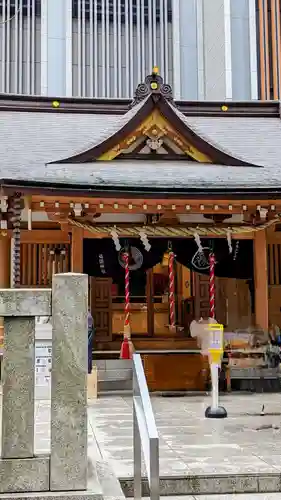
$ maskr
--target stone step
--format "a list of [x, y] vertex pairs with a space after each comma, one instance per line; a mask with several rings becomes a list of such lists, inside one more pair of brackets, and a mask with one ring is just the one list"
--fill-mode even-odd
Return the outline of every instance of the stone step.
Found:
[[[182, 495], [195, 495], [216, 495], [212, 498], [217, 499], [219, 495], [247, 494], [247, 500], [249, 499], [249, 493], [254, 494], [263, 493], [268, 495], [271, 493], [281, 492], [281, 478], [280, 473], [249, 473], [245, 474], [232, 474], [224, 475], [220, 474], [206, 475], [193, 475], [161, 477], [160, 482], [160, 495], [166, 496], [181, 496], [179, 500], [183, 499]], [[133, 477], [119, 479], [122, 489], [127, 498], [133, 498]], [[146, 478], [143, 478], [142, 483], [143, 491], [142, 496], [149, 496], [148, 482]], [[281, 493], [279, 493], [279, 497], [281, 500]], [[200, 500], [205, 498], [200, 496]]]
[[117, 391], [128, 391], [132, 390], [132, 360], [110, 359], [105, 360], [93, 360], [93, 365], [97, 367], [98, 385], [98, 392]]

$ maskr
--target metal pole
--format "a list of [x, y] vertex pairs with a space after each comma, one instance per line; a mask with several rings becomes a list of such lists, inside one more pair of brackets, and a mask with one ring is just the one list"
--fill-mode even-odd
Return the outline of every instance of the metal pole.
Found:
[[133, 403], [133, 439], [134, 461], [134, 500], [142, 500], [141, 475], [141, 440], [138, 425], [135, 407], [135, 403]]
[[218, 384], [219, 386], [218, 369], [218, 365], [214, 363], [211, 363], [211, 371], [212, 391], [212, 407], [213, 409], [217, 409], [219, 405], [219, 389]]
[[159, 475], [159, 441], [160, 440], [151, 438], [150, 441], [150, 496], [151, 500], [159, 500], [160, 498]]

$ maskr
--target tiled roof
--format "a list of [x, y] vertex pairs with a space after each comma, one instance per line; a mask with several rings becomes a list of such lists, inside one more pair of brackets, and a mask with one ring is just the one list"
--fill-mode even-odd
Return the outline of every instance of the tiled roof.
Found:
[[281, 150], [281, 122], [280, 118], [242, 117], [205, 117], [187, 116], [174, 107], [173, 108], [178, 117], [201, 138], [218, 149], [240, 160], [262, 166], [263, 165], [271, 166], [280, 164]]
[[35, 164], [19, 169], [10, 167], [9, 172], [1, 167], [0, 172], [1, 177], [25, 181], [40, 182], [47, 184], [58, 184], [89, 188], [122, 188], [157, 189], [170, 190], [174, 189], [189, 190], [197, 189], [204, 190], [210, 189], [214, 190], [231, 188], [235, 190], [251, 188], [281, 188], [281, 169], [274, 175], [270, 175], [270, 169], [259, 167], [236, 167], [183, 162], [165, 161], [135, 161], [126, 162], [118, 161], [75, 164], [53, 164], [39, 167]]
[[255, 164], [264, 168], [246, 167], [232, 167], [174, 162], [137, 162], [123, 163], [119, 162], [70, 165], [45, 165], [50, 162], [55, 162], [89, 149], [98, 143], [103, 141], [124, 126], [138, 110], [138, 105], [123, 116], [112, 115], [1, 111], [0, 116], [1, 131], [0, 152], [0, 175], [1, 179], [40, 181], [48, 184], [53, 183], [90, 186], [125, 187], [153, 187], [171, 189], [203, 188], [207, 189], [242, 188], [277, 188], [281, 190], [281, 122], [279, 118], [241, 117], [203, 117], [187, 116], [177, 111], [182, 120], [196, 133], [208, 142], [237, 159]]

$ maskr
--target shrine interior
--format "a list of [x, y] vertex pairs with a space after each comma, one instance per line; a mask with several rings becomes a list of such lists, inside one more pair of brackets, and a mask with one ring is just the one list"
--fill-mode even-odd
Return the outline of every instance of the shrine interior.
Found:
[[107, 339], [106, 348], [110, 348], [110, 344], [123, 335], [125, 291], [124, 284], [124, 263], [121, 258], [125, 248], [129, 250], [131, 316], [132, 334], [133, 338], [171, 338], [176, 335], [169, 328], [169, 296], [168, 251], [172, 249], [175, 255], [175, 320], [177, 327], [176, 337], [181, 339], [190, 337], [189, 325], [193, 319], [209, 318], [209, 253], [211, 246], [214, 252], [216, 263], [216, 318], [229, 331], [253, 327], [254, 317], [253, 247], [251, 240], [235, 240], [229, 243], [226, 238], [201, 239], [203, 252], [199, 251], [195, 239], [181, 238], [149, 238], [149, 246], [145, 248], [140, 238], [120, 239], [120, 250], [116, 249], [112, 238], [101, 239], [85, 239], [83, 250], [84, 272], [90, 276], [91, 289], [90, 296], [90, 305], [96, 326], [96, 342]]

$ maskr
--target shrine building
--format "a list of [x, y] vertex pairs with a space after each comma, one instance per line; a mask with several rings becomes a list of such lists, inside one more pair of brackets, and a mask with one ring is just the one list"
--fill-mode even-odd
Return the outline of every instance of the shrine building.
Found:
[[[281, 126], [279, 102], [174, 102], [172, 88], [164, 83], [156, 69], [136, 88], [134, 100], [54, 98], [0, 95], [1, 143], [0, 183], [1, 188], [0, 287], [50, 287], [53, 273], [62, 272], [83, 272], [89, 274], [90, 304], [96, 327], [95, 350], [106, 353], [119, 350], [123, 336], [125, 291], [123, 252], [128, 249], [130, 277], [130, 324], [133, 344], [137, 350], [184, 350], [196, 347], [196, 341], [189, 336], [189, 325], [193, 318], [209, 317], [209, 253], [213, 252], [215, 259], [215, 317], [229, 331], [256, 326], [267, 330], [270, 323], [281, 325]], [[190, 373], [184, 388], [201, 388], [199, 355], [189, 355], [189, 359], [170, 356], [164, 367], [159, 355], [146, 358], [146, 371], [152, 390], [157, 366], [163, 377], [183, 371]], [[174, 288], [175, 326], [171, 328], [169, 289], [168, 254], [171, 250], [174, 255]], [[167, 387], [176, 388], [176, 383], [167, 383]]]

